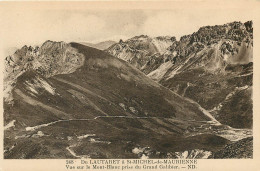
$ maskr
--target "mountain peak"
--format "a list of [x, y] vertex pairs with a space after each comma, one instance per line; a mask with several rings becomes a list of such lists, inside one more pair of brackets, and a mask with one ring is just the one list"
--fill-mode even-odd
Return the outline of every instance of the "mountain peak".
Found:
[[140, 69], [150, 60], [151, 60], [152, 56], [156, 56], [164, 54], [164, 53], [176, 39], [175, 37], [165, 36], [160, 36], [153, 38], [146, 35], [140, 35], [129, 39], [125, 41], [120, 40], [119, 43], [113, 45], [107, 49], [108, 53], [109, 53], [117, 57], [129, 62], [135, 66], [139, 69]]
[[176, 37], [174, 36], [157, 36], [159, 37], [155, 37], [155, 39], [162, 40], [171, 40], [172, 42], [176, 41]]
[[47, 48], [54, 47], [58, 47], [62, 48], [68, 44], [63, 41], [58, 41], [60, 42], [48, 40], [46, 41], [42, 44], [41, 48]]
[[143, 39], [141, 38], [145, 39], [150, 37], [147, 35], [138, 35], [140, 36], [136, 36], [130, 39]]
[[[63, 41], [59, 42], [48, 40], [47, 39], [40, 47], [24, 46], [16, 51], [13, 55], [6, 57], [5, 61], [6, 63], [5, 68], [5, 72], [4, 83], [7, 85], [4, 85], [4, 89], [9, 91], [5, 93], [9, 96], [10, 92], [15, 84], [18, 76], [22, 74], [28, 70], [34, 70], [46, 77], [54, 76], [54, 75], [74, 72], [76, 69], [83, 65], [84, 61], [83, 55], [77, 52], [77, 50], [73, 48], [68, 44]], [[11, 99], [10, 97], [5, 99]]]

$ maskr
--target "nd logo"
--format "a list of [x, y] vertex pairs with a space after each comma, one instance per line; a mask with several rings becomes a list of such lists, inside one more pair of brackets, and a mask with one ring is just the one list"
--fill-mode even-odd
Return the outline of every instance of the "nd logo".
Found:
[[194, 165], [188, 165], [188, 169], [195, 169], [197, 167]]

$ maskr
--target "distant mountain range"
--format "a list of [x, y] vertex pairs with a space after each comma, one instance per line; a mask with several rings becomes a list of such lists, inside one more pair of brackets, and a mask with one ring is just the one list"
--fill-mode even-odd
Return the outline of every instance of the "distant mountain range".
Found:
[[90, 47], [92, 47], [100, 50], [104, 50], [108, 48], [114, 44], [118, 42], [114, 41], [108, 40], [109, 41], [105, 41], [94, 44], [95, 43], [80, 42], [80, 44]]
[[[180, 41], [176, 41], [175, 37], [159, 37], [153, 38], [143, 35], [113, 44], [109, 41], [111, 45], [103, 51], [80, 43], [71, 43], [47, 41], [38, 47], [25, 46], [9, 56], [5, 58], [4, 93], [4, 157], [14, 159], [51, 158], [194, 158], [252, 158], [252, 67], [253, 31], [251, 22], [244, 23], [234, 22], [222, 26], [204, 27], [194, 34], [182, 37]], [[241, 146], [241, 150], [234, 154], [230, 153]]]

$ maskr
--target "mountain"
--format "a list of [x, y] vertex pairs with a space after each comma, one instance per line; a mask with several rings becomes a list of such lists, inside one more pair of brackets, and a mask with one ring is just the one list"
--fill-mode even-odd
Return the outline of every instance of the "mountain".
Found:
[[[147, 53], [141, 57], [146, 60], [139, 66], [137, 66], [132, 61], [125, 58], [127, 50], [131, 47], [132, 51], [128, 51], [127, 56], [135, 56], [135, 51], [141, 50], [137, 47], [133, 46], [130, 39], [124, 43], [124, 48], [118, 48], [116, 55], [113, 48], [108, 48], [107, 52], [131, 63], [146, 74], [149, 77], [166, 87], [182, 96], [193, 100], [200, 104], [203, 108], [207, 109], [217, 120], [224, 124], [237, 128], [252, 128], [252, 102], [253, 55], [253, 25], [252, 20], [244, 23], [238, 22], [234, 22], [222, 25], [210, 26], [201, 27], [198, 31], [192, 34], [181, 37], [179, 41], [174, 40], [161, 54], [153, 55], [154, 51], [147, 48], [143, 48]], [[111, 47], [121, 46], [120, 42]], [[148, 43], [147, 39], [145, 42]]]
[[40, 47], [24, 47], [6, 58], [5, 81], [6, 87], [9, 87], [9, 97], [4, 97], [4, 157], [9, 159], [58, 158], [183, 158], [187, 152], [191, 153], [190, 157], [197, 153], [199, 158], [207, 158], [211, 154], [220, 150], [230, 143], [253, 135], [251, 130], [237, 129], [221, 124], [196, 102], [181, 96], [155, 82], [130, 64], [103, 51], [76, 43], [71, 43], [47, 41]]
[[124, 41], [120, 40], [119, 43], [113, 45], [106, 50], [106, 51], [112, 55], [129, 62], [130, 63], [139, 69], [142, 69], [145, 65], [147, 63], [153, 59], [154, 58], [158, 58], [158, 56], [162, 55], [166, 50], [176, 39], [175, 37], [158, 37], [152, 38], [146, 35], [142, 35], [140, 36], [136, 36], [124, 42]]
[[80, 42], [80, 44], [91, 47], [101, 50], [104, 50], [108, 48], [117, 42], [110, 40], [107, 41], [105, 41], [94, 44], [95, 43]]
[[12, 55], [5, 58], [4, 86], [4, 94], [5, 100], [11, 102], [12, 100], [12, 95], [11, 91], [16, 83], [17, 77], [24, 73], [29, 69], [33, 69], [40, 73], [46, 77], [50, 77], [54, 75], [65, 73], [70, 73], [75, 71], [79, 67], [83, 64], [84, 59], [83, 55], [78, 53], [77, 50], [64, 42], [60, 42], [46, 41], [41, 47], [37, 47], [25, 46], [18, 50]]

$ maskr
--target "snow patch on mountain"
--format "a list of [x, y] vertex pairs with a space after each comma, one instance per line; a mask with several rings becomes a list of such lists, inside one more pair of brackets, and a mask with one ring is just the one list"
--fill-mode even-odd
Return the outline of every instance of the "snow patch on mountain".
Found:
[[16, 120], [13, 120], [10, 122], [5, 126], [4, 125], [4, 130], [7, 130], [11, 128], [11, 127], [15, 127], [15, 124]]
[[179, 152], [175, 152], [176, 157], [179, 159], [198, 159], [196, 158], [202, 159], [206, 159], [213, 154], [211, 153], [213, 152], [197, 149], [193, 149], [195, 150], [187, 151]]
[[93, 136], [97, 136], [94, 134], [86, 134], [84, 135], [76, 137], [79, 139], [83, 139]]
[[37, 134], [34, 134], [31, 136], [36, 138], [45, 136], [45, 135], [42, 131], [38, 131]]
[[29, 90], [33, 93], [35, 94], [39, 94], [39, 92], [42, 88], [43, 89], [48, 92], [52, 95], [55, 95], [55, 88], [54, 88], [46, 81], [41, 78], [37, 77], [34, 79], [29, 81], [25, 81], [26, 86], [28, 90]]
[[166, 39], [161, 39], [161, 40], [157, 38], [153, 38], [151, 42], [152, 43], [154, 44], [160, 54], [166, 53], [165, 52], [167, 49], [172, 43], [173, 42], [169, 39], [165, 38]]
[[168, 69], [172, 67], [173, 65], [171, 61], [167, 61], [169, 62], [166, 62], [161, 65], [155, 70], [149, 73], [147, 76], [151, 78], [156, 81], [160, 81], [168, 70]]

